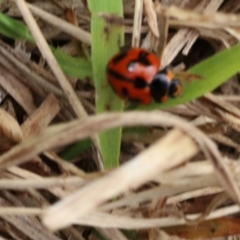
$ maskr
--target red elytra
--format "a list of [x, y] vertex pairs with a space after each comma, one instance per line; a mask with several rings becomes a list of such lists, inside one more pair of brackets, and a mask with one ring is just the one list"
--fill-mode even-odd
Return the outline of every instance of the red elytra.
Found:
[[173, 74], [166, 69], [159, 71], [160, 66], [160, 62], [158, 58], [153, 54], [143, 49], [137, 48], [132, 48], [126, 51], [121, 51], [115, 55], [109, 60], [106, 71], [107, 78], [111, 86], [117, 95], [121, 98], [127, 100], [138, 102], [142, 104], [148, 104], [152, 102], [152, 99], [157, 102], [162, 102], [166, 101], [170, 97], [175, 97], [182, 93], [182, 88], [178, 80], [173, 79]]

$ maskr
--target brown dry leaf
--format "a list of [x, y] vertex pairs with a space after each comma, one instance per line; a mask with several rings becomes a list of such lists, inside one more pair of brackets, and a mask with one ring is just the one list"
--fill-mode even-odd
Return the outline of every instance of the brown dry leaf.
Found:
[[21, 129], [19, 125], [15, 119], [7, 112], [4, 109], [0, 108], [0, 134], [5, 137], [15, 142], [19, 142], [23, 140], [23, 134]]

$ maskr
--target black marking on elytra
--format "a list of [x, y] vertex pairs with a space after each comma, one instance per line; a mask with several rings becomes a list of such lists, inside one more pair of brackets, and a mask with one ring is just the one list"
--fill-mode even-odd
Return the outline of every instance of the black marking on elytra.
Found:
[[107, 73], [116, 79], [116, 80], [128, 82], [133, 82], [131, 80], [127, 78], [123, 75], [119, 73], [118, 72], [111, 69], [107, 69]]
[[137, 61], [138, 62], [145, 66], [150, 66], [151, 64], [152, 63], [148, 60], [147, 56], [148, 58], [149, 53], [143, 51], [142, 50], [139, 54]]
[[128, 63], [127, 68], [129, 72], [132, 72], [134, 68], [134, 65], [138, 63], [139, 64], [141, 64], [145, 66], [150, 66], [152, 65], [150, 61], [149, 61], [147, 57], [149, 54], [149, 53], [142, 51], [138, 54], [140, 55], [135, 59], [132, 60]]
[[120, 52], [117, 56], [113, 58], [113, 61], [112, 59], [113, 64], [116, 64], [126, 57], [127, 53], [128, 52]]
[[179, 81], [174, 79], [174, 80], [171, 81], [169, 88], [169, 96], [173, 98], [176, 97], [175, 94], [177, 90], [178, 86], [179, 85], [180, 85]]
[[133, 80], [125, 77], [124, 75], [120, 74], [117, 72], [111, 69], [107, 69], [107, 73], [113, 77], [115, 78], [115, 80], [127, 82], [133, 84], [135, 88], [142, 89], [148, 86], [150, 85], [144, 81], [146, 80], [142, 79], [144, 78], [139, 77], [135, 77]]
[[144, 79], [140, 77], [136, 77], [134, 80], [134, 87], [138, 89], [142, 89], [148, 86], [148, 85]]
[[165, 78], [166, 78], [165, 74], [158, 73], [154, 78], [151, 83], [150, 86], [150, 91], [151, 95], [154, 100], [154, 101], [159, 102], [161, 101], [161, 98], [167, 94], [168, 94], [169, 87], [169, 83], [168, 82]]

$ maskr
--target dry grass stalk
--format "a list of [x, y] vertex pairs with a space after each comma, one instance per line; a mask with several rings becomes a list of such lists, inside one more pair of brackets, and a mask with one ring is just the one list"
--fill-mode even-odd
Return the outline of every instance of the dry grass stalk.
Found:
[[223, 100], [217, 99], [216, 99], [214, 95], [210, 93], [209, 93], [205, 95], [205, 98], [209, 100], [220, 108], [225, 110], [225, 112], [227, 112], [231, 114], [236, 116], [236, 117], [240, 118], [240, 110], [235, 106], [230, 103], [227, 102]]
[[[220, 6], [222, 5], [223, 1], [224, 0], [214, 0], [210, 1], [202, 1], [194, 10], [210, 14], [212, 14], [217, 11]], [[194, 30], [190, 30], [192, 35], [188, 42], [182, 51], [183, 54], [186, 55], [187, 55], [195, 42], [199, 36], [199, 35], [198, 31]]]
[[[36, 109], [35, 105], [33, 101], [33, 97], [31, 93], [28, 88], [17, 79], [11, 72], [7, 71], [4, 67], [0, 66], [1, 73], [0, 78], [0, 84], [5, 90], [8, 93], [19, 103], [28, 114], [31, 114]], [[1, 62], [1, 58], [0, 56], [0, 60]]]
[[240, 146], [239, 144], [235, 142], [231, 139], [230, 138], [225, 136], [226, 135], [219, 134], [215, 133], [217, 134], [210, 134], [210, 137], [216, 141], [217, 142], [225, 145], [228, 146], [232, 147], [239, 151], [240, 150]]
[[[182, 52], [184, 53], [182, 54], [187, 54], [198, 37], [199, 33], [195, 30], [183, 29], [183, 28], [178, 31], [178, 32], [170, 41], [165, 48], [162, 63], [163, 67], [167, 65], [172, 62], [172, 61], [180, 51], [184, 48]], [[199, 11], [203, 12], [207, 12], [207, 13], [216, 11], [223, 1], [222, 0], [218, 1], [213, 0], [211, 1], [201, 1], [197, 3], [193, 9]], [[160, 7], [160, 5], [156, 5], [156, 10], [157, 12]], [[169, 17], [167, 14], [163, 14], [165, 17]], [[186, 4], [187, 6], [187, 1]]]
[[[61, 98], [63, 95], [62, 91], [55, 86], [51, 84], [46, 80], [34, 72], [24, 64], [21, 60], [21, 56], [18, 55], [12, 48], [0, 41], [1, 47], [0, 45], [0, 50], [2, 57], [0, 57], [0, 61], [3, 66], [10, 72], [14, 74], [17, 78], [20, 78], [21, 82], [28, 86], [35, 92], [40, 96], [44, 98], [44, 96], [45, 98], [47, 93], [53, 93]], [[33, 78], [36, 81], [32, 81]], [[30, 103], [29, 104], [31, 103], [30, 99], [29, 98]], [[26, 101], [25, 105], [28, 102]]]
[[[161, 123], [164, 125], [174, 124], [190, 134], [194, 138], [196, 138], [207, 157], [212, 160], [212, 162], [215, 166], [218, 174], [222, 182], [227, 188], [231, 196], [238, 201], [239, 191], [230, 174], [228, 169], [222, 160], [220, 154], [213, 143], [196, 129], [177, 118], [171, 115], [164, 113], [164, 115], [156, 113], [148, 113], [149, 119], [144, 118], [144, 112], [135, 113], [115, 114], [108, 114], [100, 116], [88, 118], [88, 121], [82, 124], [77, 121], [67, 124], [61, 126], [53, 127], [39, 135], [28, 139], [20, 145], [19, 145], [0, 157], [1, 168], [5, 168], [13, 164], [19, 164], [28, 160], [35, 156], [35, 154], [39, 153], [52, 147], [60, 146], [90, 135], [101, 129], [102, 130], [107, 128], [119, 126], [123, 123], [127, 125], [138, 124], [157, 124]], [[135, 122], [131, 121], [135, 118]]]
[[[34, 237], [34, 239], [40, 239], [38, 240], [49, 239], [58, 240], [59, 238], [57, 237], [49, 231], [42, 226], [36, 217], [30, 216], [24, 216], [22, 215], [18, 216], [10, 215], [2, 215], [2, 218], [13, 225], [14, 227], [22, 232], [27, 236], [31, 238], [32, 237]], [[10, 205], [10, 204], [14, 204], [15, 206], [19, 206], [21, 207], [23, 205], [20, 199], [17, 198], [12, 194], [8, 192], [4, 191], [2, 191], [2, 195], [5, 197], [0, 197], [1, 205], [2, 206], [6, 207]]]
[[83, 107], [79, 101], [76, 95], [71, 86], [67, 80], [63, 72], [59, 66], [45, 39], [40, 30], [27, 5], [24, 0], [17, 0], [16, 2], [23, 16], [23, 17], [32, 33], [35, 40], [44, 58], [45, 58], [49, 65], [59, 82], [64, 92], [76, 114], [79, 118], [86, 117], [87, 115]]
[[[126, 229], [144, 229], [156, 227], [165, 227], [181, 225], [186, 225], [186, 219], [178, 216], [172, 217], [166, 217], [150, 219], [134, 218], [131, 217], [112, 214], [99, 212], [94, 212], [87, 215], [81, 217], [73, 222], [76, 224], [91, 226], [106, 228], [106, 227]], [[210, 213], [204, 220], [208, 220], [218, 218], [226, 215], [238, 213], [240, 211], [240, 207], [237, 205], [232, 205], [230, 206], [221, 208]], [[34, 214], [38, 214], [42, 211], [38, 209], [32, 209], [26, 210], [19, 208], [14, 208], [14, 209], [5, 207], [7, 208], [1, 210], [9, 213], [14, 214], [21, 212], [26, 215], [36, 213]], [[184, 216], [191, 221], [195, 219], [199, 218], [200, 214], [191, 214]]]
[[148, 23], [149, 26], [153, 34], [156, 38], [159, 38], [159, 35], [158, 26], [156, 12], [155, 13], [153, 2], [149, 0], [143, 0], [144, 7], [145, 13]]
[[[188, 10], [186, 10], [179, 8], [175, 6], [172, 6], [168, 8], [165, 8], [159, 5], [158, 5], [156, 10], [158, 13], [168, 17], [176, 18], [178, 21], [178, 25], [180, 25], [188, 27], [203, 27], [211, 29], [224, 29], [228, 27], [231, 28], [239, 27], [240, 23], [239, 24], [239, 19], [240, 17], [236, 14], [229, 14], [221, 13], [217, 12], [213, 14], [203, 13], [199, 13]], [[175, 21], [174, 22], [175, 25], [177, 22]]]
[[162, 59], [163, 54], [165, 47], [167, 43], [168, 29], [168, 19], [165, 17], [161, 15], [162, 16], [158, 16], [158, 21], [159, 37], [159, 41], [156, 53], [160, 60]]
[[141, 31], [142, 22], [143, 4], [143, 0], [136, 0], [135, 2], [134, 19], [132, 35], [132, 47], [139, 47]]
[[[24, 0], [17, 0], [16, 3], [23, 16], [23, 17], [27, 24], [42, 54], [48, 63], [52, 71], [56, 77], [65, 94], [65, 96], [68, 100], [71, 106], [78, 118], [85, 118], [87, 117], [87, 113], [84, 108], [70, 84], [66, 78], [58, 63], [50, 49], [35, 20], [32, 15], [27, 5]], [[100, 150], [98, 137], [99, 136], [95, 135], [91, 137], [96, 148], [100, 155]], [[103, 167], [101, 161], [101, 159], [98, 159], [98, 164], [100, 168]]]
[[[185, 219], [178, 216], [172, 217], [165, 217], [161, 218], [147, 219], [133, 218], [125, 216], [121, 216], [110, 214], [98, 212], [94, 212], [87, 215], [83, 216], [73, 222], [76, 224], [92, 226], [103, 227], [109, 227], [125, 229], [145, 229], [157, 227], [165, 227], [181, 225], [185, 225], [186, 223]], [[205, 220], [208, 220], [221, 217], [226, 215], [238, 213], [240, 211], [240, 207], [237, 205], [234, 205], [227, 207], [216, 210], [207, 216]], [[192, 214], [185, 216], [190, 219], [193, 220], [199, 217], [199, 214]]]
[[58, 187], [66, 189], [64, 190], [70, 189], [73, 187], [78, 187], [84, 184], [86, 180], [73, 176], [75, 177], [71, 177], [63, 178], [64, 177], [41, 178], [39, 177], [35, 179], [34, 178], [30, 178], [25, 180], [19, 179], [1, 179], [0, 182], [0, 189], [8, 189], [23, 190], [27, 188], [32, 188], [37, 189], [46, 188]]
[[7, 112], [4, 109], [0, 108], [0, 135], [5, 137], [12, 141], [17, 143], [22, 141], [23, 139], [23, 134], [21, 129], [17, 121]]
[[[131, 225], [128, 227], [133, 227], [131, 226], [142, 228], [143, 224], [138, 221], [132, 220], [128, 218], [124, 217], [120, 217], [120, 219], [116, 216], [115, 217], [110, 215], [104, 215], [104, 219], [106, 219], [106, 221], [100, 221], [96, 219], [99, 219], [95, 217], [94, 218], [92, 214], [90, 216], [82, 218], [81, 219], [78, 223], [86, 224], [103, 227], [106, 226], [117, 226], [123, 228], [129, 228], [125, 225], [128, 225], [129, 221]], [[219, 214], [225, 213], [225, 211], [230, 212], [232, 213], [237, 211], [237, 210], [234, 206], [229, 208], [223, 209], [219, 212], [215, 212], [212, 217], [219, 217]], [[156, 219], [153, 221], [148, 221], [148, 224], [152, 226], [156, 226], [157, 222], [158, 223], [165, 225], [159, 220], [161, 219]], [[23, 210], [16, 208], [16, 210], [12, 209], [7, 209], [4, 211], [8, 211], [12, 213], [12, 214]], [[29, 214], [31, 210], [28, 213], [27, 209], [24, 214]], [[180, 222], [176, 220], [177, 221], [172, 223], [177, 224]], [[152, 194], [149, 194], [148, 197], [152, 198]], [[198, 183], [202, 182], [201, 180], [197, 180]], [[187, 170], [185, 171], [189, 173], [189, 169], [185, 169]], [[143, 223], [144, 225], [147, 220], [144, 220]], [[204, 166], [204, 164], [203, 163], [199, 163], [199, 164]], [[189, 178], [189, 182], [193, 181]], [[179, 181], [175, 181], [175, 183], [179, 183]], [[108, 222], [114, 221], [114, 223], [110, 223]], [[126, 223], [122, 223], [123, 221], [127, 221]], [[192, 163], [192, 165], [196, 165], [195, 163]], [[196, 166], [192, 167], [196, 169]], [[215, 176], [213, 179], [217, 180], [216, 179]], [[194, 215], [195, 218], [198, 215]], [[167, 220], [171, 221], [171, 218]], [[132, 225], [134, 221], [135, 225]], [[120, 222], [118, 220], [122, 219]], [[170, 192], [170, 194], [174, 194], [172, 193]], [[206, 177], [202, 177], [205, 178], [206, 180]], [[180, 191], [182, 191], [181, 188]], [[156, 191], [159, 192], [159, 191], [160, 190]], [[103, 217], [103, 215], [100, 216]], [[166, 176], [168, 175], [167, 173]], [[238, 210], [239, 212], [239, 207]], [[94, 216], [96, 215], [95, 213]]]
[[52, 14], [50, 14], [47, 12], [31, 4], [27, 4], [29, 8], [32, 12], [35, 15], [41, 18], [45, 21], [49, 23], [55, 27], [67, 33], [71, 36], [79, 40], [79, 41], [89, 45], [91, 42], [91, 35], [87, 32], [78, 27], [75, 26], [61, 19], [56, 17]]
[[[188, 132], [195, 139], [202, 141], [199, 139], [205, 139], [200, 131], [185, 122], [179, 118], [167, 113], [159, 112], [131, 112], [122, 114], [118, 113], [106, 114], [90, 117], [86, 120], [73, 121], [69, 123], [63, 124], [48, 128], [47, 130], [37, 135], [25, 140], [23, 143], [13, 148], [5, 154], [0, 157], [0, 166], [2, 169], [13, 164], [25, 162], [33, 157], [37, 154], [48, 149], [65, 145], [89, 136], [96, 133], [96, 132], [119, 126], [150, 125], [160, 125], [167, 126], [174, 125]], [[148, 114], [149, 118], [145, 119], [146, 114]], [[212, 143], [208, 146], [212, 147]], [[192, 132], [189, 132], [190, 128]]]
[[[91, 211], [101, 203], [131, 188], [135, 188], [152, 179], [157, 173], [165, 171], [174, 167], [182, 163], [195, 154], [196, 154], [197, 150], [195, 143], [178, 130], [173, 130], [164, 138], [160, 140], [130, 162], [98, 180], [89, 184], [81, 189], [45, 211], [43, 217], [43, 221], [50, 229], [54, 230], [72, 223], [79, 217]], [[169, 145], [177, 147], [171, 149], [171, 152], [164, 152], [164, 148], [168, 148]], [[184, 148], [187, 150], [178, 155], [179, 150]], [[96, 189], [102, 189], [100, 196]], [[181, 138], [181, 144], [175, 145]], [[153, 164], [148, 164], [149, 158], [150, 158]], [[159, 157], [159, 151], [163, 153]], [[119, 179], [123, 179], [120, 184]], [[134, 172], [134, 169], [138, 169], [139, 170]], [[118, 188], [115, 187], [118, 182]], [[82, 208], [78, 207], [80, 206], [85, 206]], [[58, 220], [62, 218], [62, 222]], [[168, 164], [170, 160], [171, 164]]]
[[30, 115], [26, 121], [22, 124], [21, 128], [24, 135], [24, 138], [26, 138], [33, 135], [38, 133], [42, 130], [46, 128], [52, 120], [56, 116], [60, 109], [58, 102], [54, 95], [49, 95], [38, 109], [34, 113]]

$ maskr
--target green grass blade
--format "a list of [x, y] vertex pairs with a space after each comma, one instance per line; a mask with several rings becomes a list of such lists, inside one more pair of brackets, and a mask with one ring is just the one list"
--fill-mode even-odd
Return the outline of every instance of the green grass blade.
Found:
[[[59, 49], [56, 49], [52, 47], [51, 48], [59, 64], [63, 70], [65, 74], [71, 77], [76, 77], [81, 79], [92, 78], [92, 71], [91, 62], [83, 58], [78, 58], [72, 57], [66, 54]], [[4, 14], [0, 13], [0, 33], [3, 35], [12, 39], [23, 39], [31, 43], [35, 44], [35, 42], [31, 34], [26, 26], [21, 22], [17, 20], [13, 19], [9, 17]]]
[[92, 66], [90, 61], [83, 58], [78, 58], [72, 57], [66, 54], [59, 49], [56, 49], [52, 48], [53, 53], [65, 74], [71, 77], [76, 77], [81, 79], [92, 78]]
[[[115, 95], [110, 87], [107, 83], [105, 72], [107, 63], [111, 56], [118, 51], [119, 47], [123, 45], [123, 25], [118, 22], [113, 20], [116, 17], [123, 17], [123, 8], [121, 0], [109, 0], [101, 1], [89, 0], [88, 5], [92, 15], [91, 23], [92, 45], [92, 60], [93, 76], [97, 94], [96, 103], [96, 109], [97, 113], [112, 111], [121, 111], [123, 108], [123, 102]], [[100, 133], [100, 144], [105, 168], [109, 168], [117, 166], [119, 164], [119, 160], [121, 136], [121, 129], [119, 128]]]
[[199, 75], [203, 77], [202, 79], [191, 82], [184, 85], [184, 90], [182, 96], [170, 100], [166, 102], [161, 104], [157, 103], [152, 103], [151, 105], [145, 106], [129, 107], [130, 109], [134, 108], [135, 109], [146, 109], [151, 110], [155, 109], [171, 107], [184, 103], [188, 102], [197, 98], [213, 90], [223, 83], [240, 70], [240, 43], [231, 48], [220, 52], [196, 65], [189, 70], [189, 72], [195, 74]]
[[70, 146], [65, 150], [59, 154], [60, 157], [65, 160], [71, 160], [77, 157], [84, 151], [88, 149], [92, 146], [92, 143], [90, 139], [88, 138], [83, 140], [82, 140], [75, 143]]
[[0, 33], [3, 34], [3, 35], [13, 39], [24, 39], [32, 43], [34, 43], [35, 42], [31, 34], [26, 26], [19, 21], [11, 18], [2, 13], [0, 13]]

